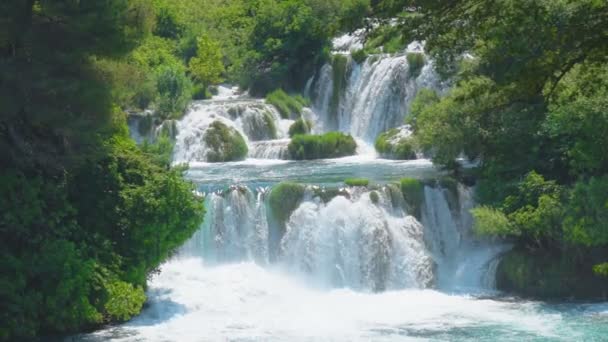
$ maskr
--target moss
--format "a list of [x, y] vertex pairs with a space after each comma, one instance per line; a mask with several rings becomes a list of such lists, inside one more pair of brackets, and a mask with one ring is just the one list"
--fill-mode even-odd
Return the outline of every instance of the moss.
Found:
[[426, 62], [426, 59], [423, 53], [408, 53], [406, 58], [407, 58], [409, 69], [409, 77], [412, 78], [417, 78], [420, 74]]
[[561, 254], [554, 254], [546, 252], [521, 250], [513, 250], [506, 254], [501, 260], [497, 270], [496, 283], [498, 289], [524, 296], [545, 299], [596, 299], [605, 298], [608, 294], [608, 279], [594, 274], [591, 268], [585, 263], [578, 263], [571, 255]]
[[269, 112], [264, 112], [263, 117], [267, 129], [269, 133], [269, 137], [271, 140], [277, 138], [277, 130], [274, 119], [273, 115]]
[[338, 114], [338, 110], [340, 105], [340, 101], [343, 93], [346, 87], [346, 76], [348, 64], [348, 57], [341, 55], [335, 55], [332, 62], [333, 78], [333, 88], [332, 97], [330, 103], [330, 113], [335, 116]]
[[379, 50], [381, 47], [383, 52], [388, 53], [396, 53], [402, 51], [405, 47], [401, 30], [396, 26], [386, 25], [382, 25], [373, 30], [365, 44], [365, 50], [370, 51]]
[[367, 59], [368, 55], [368, 54], [365, 49], [359, 49], [361, 50], [354, 51], [351, 55], [354, 61], [358, 64], [362, 64]]
[[301, 114], [303, 107], [308, 106], [310, 101], [299, 95], [291, 96], [286, 93], [281, 89], [277, 89], [266, 96], [266, 102], [274, 106], [279, 112], [282, 118], [287, 119], [291, 117], [298, 116]]
[[292, 137], [296, 135], [309, 134], [311, 131], [312, 126], [312, 122], [309, 120], [307, 120], [300, 118], [295, 123], [290, 126], [289, 131], [288, 133], [290, 137]]
[[404, 199], [412, 211], [414, 216], [420, 218], [421, 216], [421, 212], [422, 204], [424, 200], [424, 186], [422, 182], [416, 179], [410, 178], [403, 178], [400, 182], [401, 191]]
[[405, 160], [411, 160], [416, 159], [415, 144], [412, 137], [405, 137], [395, 141], [395, 136], [401, 133], [397, 129], [393, 129], [381, 134], [376, 140], [374, 145], [377, 152], [383, 157], [388, 159]]
[[344, 134], [340, 132], [330, 132], [322, 135], [296, 135], [288, 146], [288, 150], [291, 158], [297, 160], [306, 160], [330, 158], [337, 158], [356, 154], [357, 145], [352, 136]]
[[347, 190], [335, 188], [316, 188], [314, 191], [314, 196], [320, 198], [324, 203], [328, 203], [329, 202], [336, 197], [341, 196], [350, 199], [350, 195]]
[[377, 192], [375, 191], [371, 191], [369, 195], [371, 200], [373, 204], [378, 204], [379, 202], [379, 196]]
[[358, 187], [365, 187], [369, 185], [369, 181], [368, 179], [358, 178], [349, 178], [344, 180], [344, 183], [349, 186]]
[[295, 209], [297, 209], [301, 202], [306, 188], [302, 185], [295, 183], [283, 182], [274, 187], [271, 191], [269, 197], [269, 205], [273, 215], [280, 223], [283, 229], [285, 224]]
[[247, 144], [241, 134], [233, 128], [227, 126], [219, 121], [214, 121], [204, 135], [204, 140], [208, 147], [207, 160], [209, 162], [222, 162], [243, 160], [246, 156], [248, 152]]

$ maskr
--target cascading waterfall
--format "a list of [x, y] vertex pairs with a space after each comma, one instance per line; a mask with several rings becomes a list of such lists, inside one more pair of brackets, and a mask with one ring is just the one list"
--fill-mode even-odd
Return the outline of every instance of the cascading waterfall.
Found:
[[[206, 262], [217, 263], [240, 261], [253, 261], [261, 265], [278, 264], [294, 273], [302, 274], [313, 282], [326, 287], [343, 287], [374, 292], [407, 288], [454, 287], [466, 286], [482, 287], [485, 283], [487, 266], [500, 250], [488, 244], [478, 244], [469, 232], [469, 220], [462, 213], [469, 204], [466, 200], [469, 189], [460, 187], [457, 195], [440, 187], [426, 186], [421, 222], [409, 214], [398, 187], [387, 185], [377, 189], [355, 188], [340, 189], [334, 198], [323, 200], [317, 187], [308, 187], [300, 205], [290, 216], [282, 228], [270, 212], [266, 199], [269, 189], [238, 186], [208, 194], [206, 198], [207, 213], [203, 227], [181, 251], [181, 255], [202, 256]], [[465, 269], [453, 269], [464, 261], [481, 255], [487, 257], [474, 265], [465, 265]], [[459, 279], [458, 272], [466, 272], [466, 279]], [[274, 236], [279, 238], [278, 243], [272, 241]]]

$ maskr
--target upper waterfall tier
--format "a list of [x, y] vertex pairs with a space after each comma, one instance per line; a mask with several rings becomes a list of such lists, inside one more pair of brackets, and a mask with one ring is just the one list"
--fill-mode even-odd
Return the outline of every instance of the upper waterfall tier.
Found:
[[[335, 55], [332, 63], [324, 65], [310, 81], [306, 91], [313, 101], [313, 109], [317, 116], [316, 127], [324, 131], [339, 130], [372, 143], [380, 133], [403, 124], [405, 117], [409, 114], [410, 106], [418, 91], [423, 88], [430, 88], [441, 92], [446, 86], [435, 72], [432, 62], [428, 62], [418, 71], [408, 61], [407, 53], [399, 55], [372, 55], [359, 64], [349, 56]], [[412, 53], [420, 53], [421, 47], [417, 45], [411, 45]]]

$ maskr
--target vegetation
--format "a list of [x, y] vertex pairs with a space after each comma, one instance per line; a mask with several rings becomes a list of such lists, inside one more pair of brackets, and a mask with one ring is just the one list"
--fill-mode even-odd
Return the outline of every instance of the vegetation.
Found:
[[241, 134], [236, 129], [227, 126], [220, 121], [214, 121], [206, 131], [203, 138], [208, 148], [208, 151], [206, 157], [208, 162], [223, 162], [244, 160], [247, 155], [248, 149], [246, 142]]
[[344, 180], [344, 183], [349, 186], [354, 187], [366, 187], [369, 185], [369, 181], [368, 179], [358, 178], [349, 178]]
[[407, 39], [425, 40], [427, 49], [442, 74], [451, 76], [454, 86], [443, 99], [429, 91], [422, 92], [412, 107], [412, 123], [418, 144], [432, 155], [436, 164], [458, 171], [458, 158], [463, 154], [470, 159], [479, 161], [477, 196], [482, 206], [473, 211], [478, 234], [506, 236], [515, 242], [518, 256], [505, 262], [502, 284], [520, 284], [507, 289], [534, 295], [580, 296], [582, 292], [567, 286], [557, 290], [537, 285], [541, 282], [559, 282], [558, 277], [542, 279], [543, 272], [563, 275], [565, 284], [579, 276], [594, 282], [596, 288], [603, 288], [608, 280], [589, 276], [594, 269], [601, 275], [602, 265], [608, 258], [608, 243], [606, 226], [608, 169], [607, 158], [608, 114], [607, 89], [608, 65], [605, 58], [608, 45], [602, 30], [607, 24], [608, 4], [592, 0], [540, 1], [514, 0], [486, 3], [470, 0], [452, 2], [382, 1], [376, 9], [384, 13], [400, 13], [405, 5], [416, 9], [402, 15], [399, 25]]
[[426, 61], [425, 57], [423, 53], [408, 53], [406, 57], [408, 64], [409, 69], [408, 74], [409, 72], [409, 77], [413, 79], [417, 78], [420, 74], [422, 70], [422, 69], [426, 63]]
[[301, 118], [297, 120], [296, 121], [296, 122], [290, 126], [288, 133], [290, 137], [294, 137], [296, 135], [301, 135], [310, 134], [312, 126], [312, 122], [310, 120], [306, 120], [306, 119]]
[[339, 132], [330, 132], [322, 135], [297, 135], [293, 137], [288, 147], [289, 152], [292, 159], [299, 160], [323, 159], [332, 158], [336, 158], [354, 155], [356, 152], [357, 145], [352, 136]]
[[421, 214], [422, 205], [424, 201], [424, 186], [421, 181], [411, 178], [404, 178], [400, 180], [400, 186], [402, 194], [413, 216], [420, 218]]
[[378, 193], [375, 191], [371, 191], [369, 195], [370, 199], [371, 200], [373, 204], [378, 204], [380, 199]]
[[402, 136], [402, 131], [398, 129], [392, 129], [381, 134], [376, 140], [374, 145], [377, 152], [384, 158], [400, 160], [412, 160], [417, 158], [414, 143], [415, 145], [414, 139], [408, 136]]
[[305, 189], [303, 185], [293, 183], [285, 182], [279, 184], [272, 189], [269, 196], [268, 202], [274, 216], [281, 225], [284, 230], [285, 228], [285, 224], [293, 212], [293, 211], [297, 209], [303, 199]]
[[285, 93], [281, 88], [270, 93], [266, 97], [266, 102], [274, 106], [279, 112], [282, 118], [287, 119], [294, 117], [298, 117], [301, 115], [303, 107], [310, 105], [309, 101], [300, 96], [301, 95], [291, 96]]

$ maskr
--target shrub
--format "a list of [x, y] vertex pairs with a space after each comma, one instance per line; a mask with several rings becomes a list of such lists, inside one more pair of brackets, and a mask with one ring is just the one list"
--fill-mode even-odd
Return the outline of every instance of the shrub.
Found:
[[421, 212], [422, 204], [424, 200], [424, 185], [419, 180], [411, 178], [403, 178], [400, 182], [401, 191], [406, 202], [411, 209], [414, 216], [419, 217], [421, 216]]
[[158, 105], [158, 110], [162, 118], [174, 118], [179, 119], [183, 114], [192, 96], [192, 84], [180, 68], [176, 68], [169, 66], [163, 66], [158, 72], [156, 80], [157, 82], [157, 87], [160, 97]]
[[309, 134], [311, 131], [312, 126], [312, 122], [310, 120], [306, 120], [301, 118], [302, 119], [298, 119], [295, 123], [290, 126], [289, 131], [288, 133], [290, 137], [292, 137], [296, 135]]
[[331, 158], [337, 158], [356, 154], [357, 145], [352, 136], [344, 134], [340, 132], [330, 132], [323, 135], [296, 135], [292, 140], [288, 147], [289, 153], [292, 159], [299, 160], [305, 160]]
[[303, 107], [308, 106], [310, 101], [299, 95], [291, 96], [286, 93], [281, 89], [278, 89], [266, 95], [266, 102], [274, 106], [279, 112], [282, 118], [286, 119], [294, 116], [298, 116], [301, 114]]
[[241, 134], [233, 128], [227, 126], [219, 121], [214, 121], [205, 133], [204, 140], [209, 149], [206, 157], [208, 162], [222, 162], [243, 160], [247, 156], [248, 150], [247, 144]]
[[272, 189], [269, 196], [269, 204], [274, 216], [284, 228], [284, 224], [288, 220], [292, 213], [300, 204], [303, 198], [305, 189], [303, 185], [293, 183], [285, 182], [279, 184]]
[[408, 63], [409, 69], [409, 76], [412, 78], [416, 78], [420, 75], [421, 71], [424, 66], [426, 62], [426, 61], [425, 57], [423, 53], [408, 53], [406, 58]]
[[120, 281], [113, 281], [105, 285], [109, 299], [104, 306], [107, 313], [114, 321], [126, 321], [139, 313], [146, 299], [143, 289], [140, 287], [135, 287], [131, 284]]
[[397, 135], [401, 133], [396, 128], [380, 134], [376, 140], [374, 145], [377, 152], [384, 158], [400, 160], [411, 160], [416, 159], [416, 155], [413, 138], [409, 137], [398, 138]]
[[510, 222], [506, 215], [500, 211], [490, 207], [485, 206], [481, 206], [471, 210], [474, 220], [473, 230], [476, 234], [482, 236], [515, 236], [521, 234]]
[[344, 180], [344, 183], [349, 186], [358, 187], [365, 187], [369, 185], [369, 181], [368, 179], [358, 178], [349, 178]]

